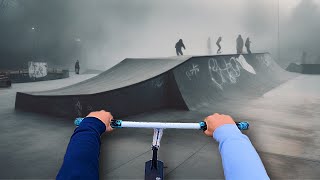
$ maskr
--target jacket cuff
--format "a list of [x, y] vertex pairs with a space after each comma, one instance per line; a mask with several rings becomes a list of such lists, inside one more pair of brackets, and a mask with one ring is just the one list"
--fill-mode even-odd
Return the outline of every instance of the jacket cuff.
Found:
[[238, 136], [242, 134], [242, 133], [235, 124], [226, 124], [217, 128], [213, 133], [213, 138], [218, 142], [222, 142], [228, 138]]
[[106, 131], [106, 127], [104, 123], [102, 121], [95, 117], [86, 117], [86, 119], [85, 117], [81, 123], [80, 122], [80, 127], [89, 127], [94, 129], [95, 130], [101, 135]]

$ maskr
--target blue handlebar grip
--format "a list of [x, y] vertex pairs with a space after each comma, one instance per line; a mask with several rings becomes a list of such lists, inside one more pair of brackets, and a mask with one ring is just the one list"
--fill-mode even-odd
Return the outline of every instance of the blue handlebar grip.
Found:
[[[236, 124], [239, 130], [248, 130], [249, 128], [249, 123], [247, 122], [236, 122]], [[202, 121], [200, 123], [199, 121], [200, 127], [200, 129], [204, 131], [208, 130], [207, 129], [207, 125], [206, 122]]]
[[[112, 128], [122, 128], [121, 125], [122, 124], [122, 120], [112, 120], [110, 124]], [[82, 122], [84, 118], [82, 118], [78, 117], [80, 118], [76, 118], [74, 122], [75, 125], [78, 126], [79, 126], [81, 122]]]
[[78, 126], [79, 126], [82, 121], [84, 118], [76, 118], [74, 122], [75, 125]]
[[207, 130], [207, 126], [206, 122], [202, 121], [200, 123], [199, 121], [200, 128], [201, 130], [206, 131]]
[[241, 130], [248, 130], [249, 128], [249, 123], [247, 122], [236, 122], [236, 124], [240, 131]]

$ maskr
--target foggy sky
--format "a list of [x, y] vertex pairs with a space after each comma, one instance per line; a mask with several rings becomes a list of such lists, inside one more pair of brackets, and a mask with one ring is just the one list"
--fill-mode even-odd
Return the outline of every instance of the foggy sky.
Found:
[[284, 56], [286, 55], [288, 59], [294, 59], [295, 56], [302, 57], [302, 51], [305, 51], [307, 54], [307, 62], [310, 63], [317, 61], [320, 63], [320, 38], [319, 34], [320, 30], [320, 23], [319, 19], [320, 15], [320, 2], [316, 0], [302, 0], [289, 16], [288, 20], [284, 19], [280, 26], [281, 30], [280, 39], [281, 49]]
[[[252, 47], [253, 52], [271, 52], [274, 58], [278, 58], [278, 31], [277, 0], [227, 0], [223, 1], [213, 0], [177, 0], [173, 1], [123, 0], [67, 0], [13, 0], [10, 7], [0, 9], [0, 69], [25, 66], [27, 61], [34, 58], [40, 61], [47, 61], [50, 65], [71, 68], [76, 59], [80, 59], [80, 64], [89, 68], [105, 70], [127, 57], [159, 57], [175, 55], [174, 43], [179, 39], [183, 39], [187, 49], [185, 53], [189, 55], [201, 55], [207, 53], [207, 40], [209, 36], [213, 41], [213, 53], [217, 49], [214, 42], [222, 35], [222, 53], [235, 53], [235, 39], [239, 33], [245, 38], [249, 36], [253, 42]], [[320, 28], [319, 17], [319, 4], [314, 0], [281, 0], [280, 5], [280, 64], [285, 66], [291, 61], [296, 61], [301, 57], [302, 51], [307, 51], [309, 59], [313, 59], [319, 56], [319, 36], [314, 32], [319, 32]]]
[[[247, 32], [254, 35], [258, 41], [257, 47], [260, 49], [265, 49], [272, 53], [274, 58], [278, 58], [278, 45], [280, 48], [280, 58], [277, 62], [284, 67], [287, 67], [288, 63], [293, 62], [300, 63], [303, 51], [307, 52], [307, 63], [314, 63], [317, 61], [320, 63], [319, 59], [320, 55], [319, 49], [320, 45], [320, 37], [317, 33], [320, 29], [320, 24], [319, 20], [320, 14], [320, 1], [316, 0], [280, 0], [279, 3], [280, 6], [279, 17], [278, 16], [278, 1], [272, 0], [274, 1], [250, 1], [247, 11], [248, 13], [247, 28]], [[280, 30], [279, 37], [279, 45], [278, 42], [278, 29]], [[278, 27], [278, 17], [281, 25]]]

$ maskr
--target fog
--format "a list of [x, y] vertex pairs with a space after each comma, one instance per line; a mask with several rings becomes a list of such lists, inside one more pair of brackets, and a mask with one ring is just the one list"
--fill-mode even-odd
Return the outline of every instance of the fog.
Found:
[[320, 63], [320, 38], [319, 34], [320, 30], [320, 24], [319, 20], [320, 14], [320, 1], [316, 0], [304, 0], [299, 3], [297, 7], [293, 9], [292, 13], [288, 16], [287, 20], [285, 17], [280, 21], [282, 22], [280, 27], [281, 31], [280, 38], [280, 47], [284, 58], [293, 60], [297, 58], [294, 57], [302, 57], [302, 51], [305, 51], [307, 54], [307, 63]]
[[270, 52], [273, 56], [285, 68], [290, 62], [299, 61], [304, 50], [308, 53], [308, 60], [313, 61], [319, 56], [319, 50], [320, 37], [314, 33], [320, 31], [320, 23], [316, 20], [320, 17], [319, 2], [315, 0], [280, 0], [278, 17], [278, 0], [227, 0], [223, 1], [213, 0], [176, 0], [172, 1], [122, 0], [68, 0], [27, 0], [6, 0], [2, 6], [0, 1], [0, 69], [12, 68], [22, 68], [26, 66], [26, 62], [32, 60], [48, 62], [50, 66], [71, 68], [76, 59], [80, 60], [81, 66], [85, 68], [105, 70], [127, 57], [154, 57], [175, 56], [174, 45], [180, 38], [184, 40], [186, 47], [185, 55], [207, 55], [207, 40], [210, 36], [212, 40], [213, 53], [217, 50], [215, 43], [218, 37], [222, 36], [222, 53], [235, 53], [235, 42], [237, 35], [241, 34], [243, 38], [249, 37], [252, 41], [252, 52]]

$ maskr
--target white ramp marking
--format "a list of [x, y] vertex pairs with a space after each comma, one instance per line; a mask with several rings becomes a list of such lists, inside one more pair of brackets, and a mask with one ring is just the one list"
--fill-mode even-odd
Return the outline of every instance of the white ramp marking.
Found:
[[244, 69], [249, 72], [253, 74], [257, 74], [256, 73], [253, 67], [249, 64], [248, 64], [246, 60], [243, 56], [244, 55], [241, 55], [237, 58], [236, 59], [242, 67]]

